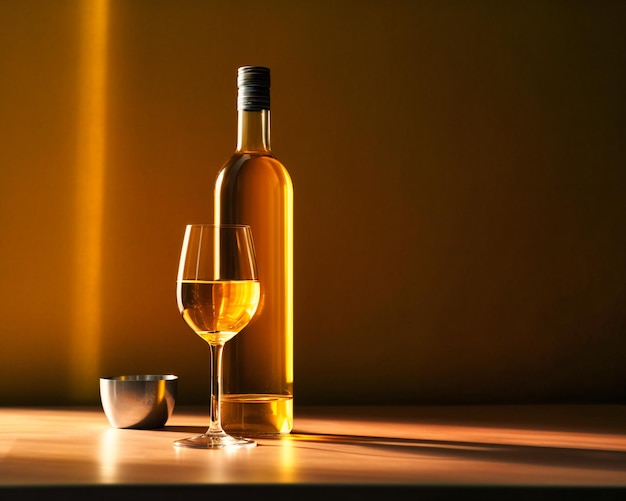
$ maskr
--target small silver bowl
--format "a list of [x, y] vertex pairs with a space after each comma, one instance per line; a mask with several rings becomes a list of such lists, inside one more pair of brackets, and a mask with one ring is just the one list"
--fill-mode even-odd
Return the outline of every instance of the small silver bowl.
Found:
[[169, 374], [167, 375], [129, 375], [106, 377], [100, 377], [100, 394], [103, 410], [110, 424], [116, 428], [149, 429], [163, 428], [173, 411], [177, 392], [178, 376]]

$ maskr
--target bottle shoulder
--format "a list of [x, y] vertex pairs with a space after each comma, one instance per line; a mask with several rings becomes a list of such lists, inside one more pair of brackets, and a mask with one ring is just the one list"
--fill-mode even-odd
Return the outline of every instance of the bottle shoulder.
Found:
[[291, 177], [286, 167], [272, 154], [255, 153], [235, 152], [221, 168], [218, 176], [223, 177], [257, 175], [274, 176], [291, 183]]

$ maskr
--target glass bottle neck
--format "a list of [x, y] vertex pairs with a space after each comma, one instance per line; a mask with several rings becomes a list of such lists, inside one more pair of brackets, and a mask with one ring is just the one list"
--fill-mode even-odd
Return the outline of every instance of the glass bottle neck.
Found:
[[237, 142], [237, 152], [243, 153], [250, 152], [271, 152], [270, 141], [270, 110], [252, 111], [246, 111], [238, 110], [238, 117]]

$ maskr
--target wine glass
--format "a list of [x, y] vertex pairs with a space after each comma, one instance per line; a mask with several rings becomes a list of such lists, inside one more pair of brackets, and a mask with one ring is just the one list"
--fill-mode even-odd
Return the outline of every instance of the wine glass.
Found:
[[177, 303], [183, 318], [189, 327], [209, 345], [211, 358], [210, 426], [204, 434], [175, 441], [175, 446], [184, 447], [216, 449], [250, 447], [256, 446], [256, 442], [251, 439], [229, 435], [222, 428], [220, 414], [222, 367], [222, 356], [224, 345], [247, 325], [256, 312], [260, 297], [260, 286], [257, 273], [255, 252], [250, 225], [191, 224], [186, 226], [180, 259], [177, 281]]

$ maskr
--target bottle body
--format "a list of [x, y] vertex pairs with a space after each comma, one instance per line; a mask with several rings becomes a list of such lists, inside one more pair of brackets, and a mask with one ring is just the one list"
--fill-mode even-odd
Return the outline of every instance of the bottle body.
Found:
[[251, 436], [276, 435], [291, 432], [293, 425], [293, 184], [288, 171], [269, 151], [259, 147], [252, 151], [245, 151], [246, 141], [221, 169], [216, 179], [214, 195], [214, 222], [247, 224], [251, 226], [257, 259], [261, 296], [256, 314], [248, 325], [225, 346], [223, 357], [223, 392], [221, 402], [221, 419], [224, 430], [229, 433]]

